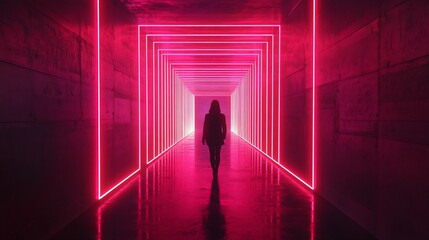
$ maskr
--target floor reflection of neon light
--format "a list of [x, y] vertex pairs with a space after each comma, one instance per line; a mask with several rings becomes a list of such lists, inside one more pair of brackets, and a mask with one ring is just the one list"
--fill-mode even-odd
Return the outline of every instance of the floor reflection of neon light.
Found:
[[97, 218], [96, 222], [97, 226], [97, 240], [102, 240], [103, 238], [103, 223], [104, 215], [103, 217], [104, 209], [107, 208], [112, 207], [111, 203], [113, 202], [132, 186], [137, 180], [138, 184], [138, 195], [137, 197], [138, 201], [137, 210], [140, 210], [137, 214], [137, 222], [141, 222], [141, 216], [140, 212], [141, 206], [141, 176], [139, 175], [135, 175], [135, 178], [131, 179], [129, 183], [119, 190], [98, 206], [97, 211]]

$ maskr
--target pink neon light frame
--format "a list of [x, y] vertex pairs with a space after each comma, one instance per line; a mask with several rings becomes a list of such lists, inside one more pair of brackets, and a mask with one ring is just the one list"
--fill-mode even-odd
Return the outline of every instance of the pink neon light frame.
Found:
[[[271, 159], [288, 172], [300, 181], [305, 185], [311, 189], [315, 189], [315, 108], [316, 84], [315, 70], [316, 58], [315, 53], [316, 45], [315, 41], [316, 27], [315, 13], [316, 5], [316, 0], [313, 0], [313, 41], [312, 72], [313, 77], [312, 81], [313, 85], [312, 98], [312, 176], [311, 185], [304, 181], [299, 177], [275, 160], [270, 156], [268, 156], [265, 152], [261, 151], [262, 153]], [[160, 27], [173, 26], [177, 27], [178, 26], [186, 27], [217, 26], [215, 25], [150, 25], [153, 26]], [[177, 34], [174, 36], [199, 36], [199, 34]], [[281, 52], [281, 43], [279, 46], [279, 62], [280, 64]], [[278, 126], [280, 133], [280, 114], [277, 114], [279, 123]], [[280, 97], [280, 80], [279, 82], [278, 93], [278, 97]], [[279, 146], [280, 144], [280, 134], [277, 134]], [[281, 31], [279, 27], [279, 43], [280, 43]], [[278, 111], [280, 113], [281, 105], [279, 102], [278, 107]], [[215, 36], [215, 34], [207, 34], [204, 36]], [[280, 147], [278, 147], [278, 155], [280, 158]], [[258, 25], [261, 26], [273, 26], [271, 25]], [[280, 78], [280, 67], [278, 75]], [[235, 25], [238, 26], [248, 26], [246, 25]], [[260, 149], [255, 146], [249, 142], [253, 146], [260, 150]], [[227, 36], [230, 34], [225, 34], [223, 36]], [[225, 26], [232, 26], [230, 25], [222, 25]], [[216, 34], [217, 37], [221, 35]], [[193, 41], [188, 43], [194, 43]], [[165, 34], [161, 36], [166, 36]], [[246, 36], [245, 34], [241, 36]], [[273, 152], [273, 150], [270, 151]]]
[[[172, 34], [146, 34], [146, 43], [148, 43], [148, 36], [169, 36]], [[149, 163], [156, 159], [157, 158], [163, 153], [165, 152], [165, 151], [163, 152], [148, 162]], [[225, 36], [235, 36], [239, 34], [237, 34], [225, 34]], [[156, 42], [155, 41], [152, 45], [152, 49], [156, 48], [155, 47]], [[146, 59], [147, 60], [149, 59], [147, 55], [148, 52], [146, 48]], [[273, 35], [271, 34], [267, 34], [264, 36], [271, 36], [273, 39]], [[160, 71], [158, 68], [158, 83], [159, 81], [159, 77]], [[155, 65], [153, 65], [153, 70], [151, 71], [155, 72]], [[153, 56], [153, 61], [155, 60], [155, 56]], [[192, 35], [195, 36], [197, 36], [197, 34]], [[212, 36], [212, 34], [209, 34], [209, 36]], [[159, 62], [159, 56], [157, 58]], [[146, 72], [148, 72], [148, 69], [146, 69]], [[157, 65], [159, 68], [159, 63]], [[146, 47], [147, 47], [148, 44], [146, 44]], [[159, 55], [159, 51], [158, 50], [158, 55]], [[146, 68], [148, 67], [146, 64]], [[162, 56], [161, 59], [163, 59]], [[208, 34], [203, 34], [206, 35]], [[147, 158], [149, 159], [148, 156]], [[153, 50], [152, 51], [153, 53]], [[155, 119], [155, 116], [154, 117]]]
[[[161, 36], [166, 37], [170, 37], [175, 36], [173, 37], [182, 36], [217, 36], [215, 37], [222, 36], [247, 36], [245, 37], [255, 36], [255, 34], [146, 34], [146, 37], [150, 36], [153, 37], [157, 37]], [[263, 26], [278, 27], [279, 29], [279, 61], [280, 59], [280, 37], [281, 33], [280, 26], [276, 25], [265, 25]], [[258, 34], [256, 35], [263, 36], [271, 36], [271, 39], [275, 37], [271, 34]], [[279, 128], [280, 126], [279, 119], [280, 121], [280, 116], [278, 113], [278, 124]], [[273, 142], [273, 140], [274, 134], [271, 134], [271, 142]], [[192, 27], [199, 26], [208, 26], [206, 25], [192, 25]], [[194, 43], [196, 42], [190, 41], [186, 41], [186, 43], [190, 43]], [[271, 151], [273, 154], [273, 146], [271, 146]], [[164, 26], [166, 25], [156, 25], [157, 27]], [[222, 25], [225, 26], [231, 27], [233, 25]], [[280, 67], [279, 69], [279, 73], [278, 77], [280, 78]], [[249, 25], [241, 25], [239, 26], [244, 26], [249, 27]], [[183, 26], [189, 27], [189, 25], [180, 25]], [[272, 94], [272, 103], [273, 101], [274, 96]], [[179, 26], [177, 25], [167, 25], [170, 26]], [[149, 25], [145, 27], [149, 27], [154, 25]], [[273, 58], [272, 62], [274, 62], [274, 56], [272, 56]], [[280, 104], [278, 104], [278, 108], [280, 109]], [[272, 45], [272, 49], [274, 49], [274, 45]], [[280, 151], [280, 147], [278, 147], [278, 151]], [[273, 86], [275, 85], [272, 85], [272, 92], [273, 90]], [[280, 138], [280, 136], [278, 133], [278, 138]], [[185, 42], [182, 41], [181, 43], [185, 43]], [[199, 42], [197, 43], [201, 43], [203, 42]], [[152, 44], [155, 45], [155, 43]], [[271, 75], [274, 76], [274, 74]], [[271, 120], [274, 121], [274, 119]], [[279, 91], [280, 93], [280, 88]], [[279, 139], [278, 142], [279, 144]]]
[[[218, 66], [223, 66], [222, 68], [210, 68], [209, 70], [217, 69], [217, 70], [221, 69], [223, 71], [221, 72], [229, 71], [233, 68], [223, 68], [223, 67], [228, 66], [240, 66], [240, 68], [234, 68], [236, 70], [238, 69], [242, 71], [248, 71], [248, 67], [249, 67], [255, 64], [250, 62], [234, 63], [219, 63], [221, 62], [215, 63], [209, 63], [193, 62], [189, 62], [187, 63], [170, 63], [171, 67], [172, 65], [173, 71], [182, 71], [180, 70], [192, 71], [190, 68], [179, 68], [179, 66], [195, 65], [204, 66], [215, 66], [220, 67]], [[211, 91], [210, 94], [198, 94], [201, 96], [211, 96], [215, 95], [218, 96], [230, 96], [230, 94], [226, 94], [223, 92], [215, 92]], [[199, 71], [203, 69], [199, 68], [198, 69], [193, 71], [195, 71]]]
[[312, 96], [312, 158], [312, 185], [310, 188], [314, 190], [316, 187], [316, 180], [315, 182], [316, 175], [316, 171], [315, 166], [316, 168], [316, 158], [315, 160], [316, 150], [315, 141], [316, 135], [315, 137], [316, 127], [315, 121], [316, 109], [316, 75], [315, 70], [316, 72], [316, 6], [317, 8], [316, 1], [318, 0], [313, 0], [312, 19], [313, 24], [312, 33], [313, 37], [312, 48], [312, 83], [313, 87]]
[[[180, 43], [205, 43], [203, 42], [192, 42], [186, 41], [188, 42], [177, 42]], [[266, 43], [267, 53], [268, 51], [268, 43], [266, 42], [257, 42], [260, 43]], [[272, 40], [273, 39], [273, 35], [271, 34], [263, 34], [266, 36], [271, 36]], [[233, 43], [231, 42], [209, 42], [212, 43]], [[271, 152], [274, 153], [273, 149], [273, 145], [271, 145]], [[271, 138], [272, 143], [273, 141], [274, 133], [273, 135], [272, 133]], [[196, 36], [195, 34], [185, 34], [187, 35]], [[154, 45], [157, 45], [155, 44], [160, 42], [154, 42]], [[266, 144], [268, 143], [268, 139], [266, 139]], [[233, 34], [228, 34], [228, 36], [231, 36]], [[273, 51], [274, 47], [272, 44], [272, 49]], [[272, 125], [274, 120], [275, 119], [272, 119]], [[273, 71], [272, 73], [272, 77], [274, 75]], [[267, 66], [268, 64], [268, 58], [267, 60]], [[267, 79], [268, 77], [268, 71], [267, 73]], [[272, 97], [272, 103], [273, 101], [273, 95]], [[268, 124], [267, 126], [266, 125], [268, 131]], [[267, 101], [267, 105], [268, 107], [268, 103]], [[278, 138], [280, 137], [278, 134]], [[260, 51], [262, 51], [261, 48]], [[268, 109], [268, 108], [269, 107], [265, 108]], [[278, 142], [280, 142], [279, 139]], [[267, 117], [268, 119], [268, 114]], [[165, 36], [164, 34], [163, 36]], [[210, 36], [212, 36], [211, 34]], [[254, 36], [253, 34], [252, 36]], [[171, 43], [170, 41], [169, 43]], [[245, 41], [244, 43], [246, 43]], [[210, 50], [212, 50], [211, 48]], [[279, 71], [280, 73], [280, 70]], [[267, 100], [268, 102], [268, 99]], [[280, 105], [279, 106], [280, 108]]]
[[[259, 59], [262, 54], [262, 50], [260, 49], [158, 49], [158, 55], [161, 55], [161, 57], [166, 56], [174, 56], [178, 55], [183, 56], [183, 55], [202, 56], [228, 56], [232, 55], [237, 56], [235, 55], [248, 56], [258, 56]], [[202, 80], [198, 81], [197, 79], [201, 79], [204, 77], [200, 76], [192, 76], [186, 77], [182, 75], [179, 75], [179, 78], [184, 82], [206, 82]], [[179, 52], [183, 51], [185, 52], [194, 51], [199, 52], [203, 51], [214, 52], [225, 51], [228, 53], [186, 53], [182, 54], [178, 53], [159, 53], [164, 51], [168, 52], [171, 51], [175, 51]], [[235, 51], [243, 51], [243, 50], [252, 52], [255, 51], [260, 52], [257, 54], [253, 53], [239, 54], [231, 54], [228, 52]], [[208, 79], [220, 78], [222, 77], [218, 75], [214, 76], [206, 76], [203, 78]], [[228, 76], [224, 76], [221, 78], [231, 80], [232, 79]], [[242, 73], [241, 76], [237, 76], [234, 78], [240, 79], [244, 76], [243, 75]]]
[[[278, 63], [280, 63], [281, 53], [281, 30], [279, 25], [138, 25], [138, 78], [139, 76], [138, 82], [139, 90], [138, 88], [139, 116], [139, 168], [117, 184], [111, 189], [101, 194], [101, 175], [100, 171], [101, 161], [101, 145], [100, 147], [101, 134], [100, 125], [101, 127], [100, 94], [100, 78], [101, 74], [100, 61], [100, 0], [96, 0], [97, 20], [97, 81], [98, 85], [97, 94], [98, 110], [97, 115], [98, 119], [97, 123], [98, 127], [97, 141], [98, 139], [97, 156], [97, 195], [98, 199], [101, 199], [141, 169], [141, 112], [140, 99], [141, 95], [140, 86], [140, 79], [141, 71], [140, 66], [141, 62], [140, 55], [141, 50], [140, 33], [140, 27], [144, 26], [145, 27], [275, 27], [275, 26], [279, 27], [279, 58]], [[316, 49], [316, 41], [315, 43], [316, 35], [316, 0], [313, 0], [313, 67], [313, 90], [312, 94], [313, 98], [312, 103], [312, 109], [313, 113], [312, 120], [312, 185], [308, 184], [279, 163], [271, 157], [261, 151], [265, 155], [271, 159], [311, 189], [315, 189], [315, 120], [315, 99], [316, 93], [315, 86], [316, 80], [315, 73], [316, 55], [315, 57]], [[280, 133], [280, 114], [278, 114], [278, 127]], [[214, 34], [217, 36], [227, 36], [230, 34]], [[278, 108], [279, 113], [282, 105], [279, 101]], [[279, 82], [278, 96], [280, 97], [280, 80]], [[188, 34], [187, 36], [200, 36], [197, 34]], [[280, 134], [278, 134], [278, 143], [280, 144]], [[278, 155], [280, 158], [280, 146], [278, 148]], [[252, 36], [247, 34], [243, 34], [240, 36]], [[280, 66], [278, 69], [279, 73], [278, 77], [280, 78]], [[162, 153], [155, 157], [152, 161], [161, 155]], [[164, 151], [164, 152], [171, 148], [174, 144]], [[205, 36], [213, 36], [215, 35], [208, 34]], [[190, 65], [186, 63], [185, 65]]]
[[[176, 27], [178, 26], [189, 27], [201, 27], [214, 26], [218, 27], [218, 25], [143, 25], [141, 26], [150, 27], [155, 27], [153, 26], [160, 27], [172, 26]], [[202, 34], [155, 34], [158, 36], [199, 36]], [[312, 186], [311, 186], [283, 166], [282, 167], [284, 168], [307, 186], [313, 189], [314, 183], [314, 178], [312, 178]], [[280, 45], [281, 31], [279, 26], [279, 53], [278, 58], [279, 56], [279, 63], [280, 61], [280, 49], [281, 43]], [[312, 176], [314, 176], [314, 158], [313, 156], [312, 171]], [[278, 123], [279, 133], [280, 131], [280, 116], [278, 113]], [[206, 34], [206, 36], [219, 36], [219, 34]], [[280, 134], [277, 134], [278, 140], [279, 146], [280, 144]], [[278, 112], [280, 112], [281, 106], [279, 102], [278, 107]], [[278, 98], [280, 95], [280, 87], [279, 87], [278, 91]], [[281, 71], [279, 67], [279, 73], [278, 77], [280, 78], [280, 73]], [[271, 152], [275, 152], [273, 150], [273, 146], [271, 146]], [[247, 25], [235, 25], [238, 26], [249, 26]], [[226, 34], [222, 36], [228, 36], [231, 34]], [[230, 25], [221, 25], [224, 26], [232, 26]], [[280, 151], [280, 147], [278, 147], [278, 151]], [[275, 136], [272, 133], [271, 137]], [[240, 35], [242, 36], [246, 36], [245, 33], [244, 35]], [[280, 154], [278, 153], [279, 158], [280, 158]], [[271, 158], [273, 157], [270, 157], [272, 160], [277, 161]], [[274, 98], [273, 94], [271, 97]], [[280, 86], [280, 80], [279, 82], [279, 86]], [[264, 25], [260, 25], [258, 26], [262, 26]], [[267, 26], [271, 26], [273, 25], [269, 25]], [[313, 140], [311, 141], [314, 141], [314, 137]], [[274, 126], [273, 123], [272, 126]], [[314, 105], [313, 108], [314, 110]], [[313, 131], [314, 133], [314, 128]], [[314, 145], [313, 148], [314, 150]]]
[[[104, 197], [114, 190], [123, 183], [129, 179], [138, 172], [140, 171], [141, 167], [141, 117], [140, 108], [141, 110], [140, 101], [140, 78], [138, 81], [138, 123], [138, 132], [139, 130], [138, 139], [138, 168], [130, 173], [112, 187], [104, 192], [102, 192], [101, 187], [101, 167], [102, 163], [101, 144], [101, 63], [100, 40], [100, 0], [96, 0], [96, 22], [97, 42], [96, 46], [97, 56], [97, 94], [97, 174], [96, 189], [97, 191], [96, 196], [98, 200], [102, 199]], [[140, 75], [140, 68], [138, 72]]]

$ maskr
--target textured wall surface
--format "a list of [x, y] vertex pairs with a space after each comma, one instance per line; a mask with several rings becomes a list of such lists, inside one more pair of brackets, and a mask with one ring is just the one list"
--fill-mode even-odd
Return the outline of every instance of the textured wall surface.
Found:
[[138, 72], [137, 65], [137, 28], [133, 15], [128, 12], [125, 7], [116, 1], [105, 0], [100, 2], [100, 88], [101, 96], [100, 100], [101, 110], [101, 155], [100, 159], [101, 179], [101, 195], [108, 191], [139, 168], [139, 138], [138, 83], [137, 76]]
[[321, 0], [317, 9], [319, 13], [318, 18], [317, 85], [318, 153], [318, 192], [337, 207], [381, 239], [420, 239], [429, 237], [427, 216], [429, 212], [426, 202], [429, 198], [429, 121], [429, 69], [429, 2], [420, 0], [397, 1], [391, 0], [369, 1], [355, 1]]
[[281, 99], [282, 103], [281, 116], [281, 142], [283, 146], [280, 161], [290, 170], [296, 174], [304, 181], [311, 184], [311, 173], [312, 169], [311, 164], [311, 143], [312, 91], [312, 80], [311, 75], [312, 51], [311, 25], [312, 15], [310, 9], [312, 5], [310, 1], [301, 1], [296, 7], [285, 5], [282, 17], [282, 52], [281, 58], [282, 62], [281, 71]]
[[[93, 1], [73, 1], [1, 1], [0, 6], [0, 178], [2, 192], [1, 203], [1, 226], [0, 235], [2, 239], [35, 239], [48, 237], [79, 215], [90, 206], [96, 202], [97, 94], [95, 42], [95, 6]], [[105, 56], [106, 68], [111, 70], [115, 93], [127, 99], [131, 80], [137, 77], [131, 73], [131, 66], [123, 56], [127, 54], [124, 49], [129, 49], [113, 30], [109, 32], [111, 40], [107, 40], [106, 52], [112, 52], [112, 55]], [[121, 111], [116, 119], [119, 123], [128, 122], [127, 114]], [[114, 102], [122, 110], [130, 109], [122, 107], [121, 101]]]

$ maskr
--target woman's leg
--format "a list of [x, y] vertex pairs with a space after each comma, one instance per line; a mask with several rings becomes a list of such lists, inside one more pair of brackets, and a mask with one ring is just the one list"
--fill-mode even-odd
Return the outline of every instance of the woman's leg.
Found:
[[220, 157], [221, 145], [220, 145], [216, 146], [216, 148], [215, 153], [216, 151], [215, 167], [216, 173], [217, 173], [220, 163]]
[[210, 154], [210, 160], [211, 166], [213, 171], [215, 171], [216, 167], [215, 163], [217, 162], [215, 161], [216, 155], [216, 147], [213, 145], [208, 145]]

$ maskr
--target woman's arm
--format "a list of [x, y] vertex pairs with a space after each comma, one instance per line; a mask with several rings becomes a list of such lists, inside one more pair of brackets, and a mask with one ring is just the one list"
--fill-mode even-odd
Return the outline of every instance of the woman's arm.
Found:
[[205, 116], [203, 128], [202, 142], [204, 146], [206, 140], [207, 124], [207, 113]]
[[224, 114], [220, 115], [222, 116], [222, 127], [223, 141], [226, 137], [227, 129], [226, 123], [226, 119]]

